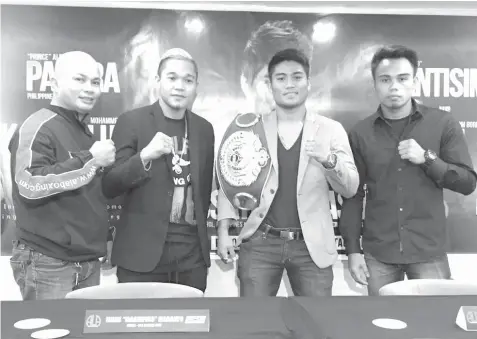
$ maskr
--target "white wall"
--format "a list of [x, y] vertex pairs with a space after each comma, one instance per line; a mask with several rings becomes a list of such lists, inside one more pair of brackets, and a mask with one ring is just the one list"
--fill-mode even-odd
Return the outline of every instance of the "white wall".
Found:
[[[236, 263], [227, 265], [215, 258], [209, 271], [208, 282], [208, 286], [206, 292], [206, 297], [233, 297], [238, 296], [238, 284], [236, 276]], [[456, 280], [461, 280], [477, 282], [477, 254], [451, 254], [449, 258], [453, 278]], [[333, 295], [366, 295], [366, 289], [360, 287], [353, 281], [348, 272], [346, 261], [338, 261], [334, 267], [334, 276]], [[13, 278], [8, 256], [1, 256], [0, 261], [0, 300], [21, 300], [21, 296], [18, 288]], [[115, 269], [102, 272], [102, 277], [101, 284], [112, 284], [116, 283]], [[282, 282], [278, 295], [281, 296], [292, 295], [291, 289], [287, 278], [285, 277]]]

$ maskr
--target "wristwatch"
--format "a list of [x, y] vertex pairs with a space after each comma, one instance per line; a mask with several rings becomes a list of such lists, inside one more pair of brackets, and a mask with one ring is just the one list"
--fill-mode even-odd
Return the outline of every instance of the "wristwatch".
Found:
[[335, 168], [335, 167], [337, 163], [337, 155], [334, 153], [332, 153], [328, 155], [326, 162], [323, 162], [322, 165], [327, 169], [331, 169]]
[[427, 167], [431, 165], [437, 158], [437, 154], [431, 150], [426, 150], [424, 154], [425, 163], [423, 164]]

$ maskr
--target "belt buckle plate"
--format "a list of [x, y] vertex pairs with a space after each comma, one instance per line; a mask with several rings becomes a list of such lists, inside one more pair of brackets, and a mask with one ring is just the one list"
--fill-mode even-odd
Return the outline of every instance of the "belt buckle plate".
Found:
[[290, 240], [294, 240], [295, 236], [294, 232], [285, 230], [284, 231], [280, 231], [280, 238], [283, 239]]

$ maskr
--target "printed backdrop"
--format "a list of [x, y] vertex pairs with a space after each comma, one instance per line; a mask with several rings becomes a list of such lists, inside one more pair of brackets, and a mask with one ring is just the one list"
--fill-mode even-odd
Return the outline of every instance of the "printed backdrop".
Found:
[[[218, 144], [228, 124], [238, 112], [266, 110], [270, 98], [265, 81], [263, 68], [272, 54], [296, 41], [310, 51], [312, 88], [307, 108], [337, 120], [347, 129], [376, 110], [377, 101], [373, 93], [370, 65], [372, 54], [380, 44], [398, 43], [417, 49], [420, 57], [418, 76], [421, 83], [414, 96], [425, 104], [449, 111], [460, 121], [467, 138], [473, 161], [477, 165], [477, 115], [476, 111], [477, 79], [477, 19], [473, 17], [364, 15], [331, 15], [234, 12], [204, 12], [132, 9], [15, 6], [3, 5], [1, 9], [1, 134], [2, 150], [13, 132], [27, 116], [48, 104], [51, 97], [51, 77], [58, 54], [72, 50], [82, 50], [94, 56], [104, 67], [103, 94], [92, 115], [89, 127], [102, 138], [110, 138], [118, 116], [125, 111], [155, 102], [156, 96], [152, 83], [161, 53], [172, 47], [184, 48], [197, 60], [199, 67], [199, 93], [192, 109], [213, 124]], [[448, 252], [477, 252], [477, 192], [468, 197], [446, 191], [445, 197], [448, 219]], [[14, 212], [7, 199], [2, 199], [2, 254], [9, 255], [15, 219]], [[216, 247], [215, 227], [217, 190], [213, 191], [208, 223], [213, 251]], [[340, 215], [341, 198], [330, 191], [330, 212], [336, 224]], [[108, 203], [112, 226], [120, 218], [121, 199]], [[8, 154], [2, 153], [2, 175], [8, 177]], [[341, 254], [345, 251], [336, 226], [336, 244]], [[233, 231], [238, 233], [247, 215], [243, 214]]]

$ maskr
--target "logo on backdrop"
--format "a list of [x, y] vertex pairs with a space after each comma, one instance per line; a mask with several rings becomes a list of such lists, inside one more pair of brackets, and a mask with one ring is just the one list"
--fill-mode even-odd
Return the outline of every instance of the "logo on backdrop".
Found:
[[418, 97], [422, 96], [435, 98], [442, 97], [446, 98], [450, 97], [455, 98], [473, 98], [477, 97], [477, 68], [450, 68], [428, 67], [422, 68], [423, 62], [419, 61], [419, 67], [416, 74], [419, 83], [413, 95]]
[[[27, 53], [26, 70], [26, 91], [27, 99], [34, 100], [42, 99], [51, 100], [52, 96], [51, 89], [55, 63], [60, 54], [56, 53]], [[117, 65], [115, 62], [107, 62], [106, 66], [99, 64], [103, 75], [101, 87], [101, 91], [104, 93], [108, 93], [112, 92], [116, 93], [120, 93], [120, 89]]]

